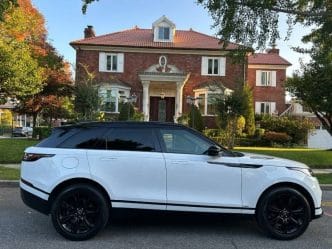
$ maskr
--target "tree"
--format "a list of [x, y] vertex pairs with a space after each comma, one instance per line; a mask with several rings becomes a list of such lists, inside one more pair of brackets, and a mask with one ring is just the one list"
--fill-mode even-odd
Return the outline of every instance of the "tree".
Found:
[[286, 38], [289, 36], [292, 26], [296, 23], [300, 23], [307, 26], [316, 24], [319, 30], [319, 26], [332, 17], [331, 8], [331, 0], [277, 0], [273, 1], [269, 0], [247, 0], [243, 1], [237, 0], [198, 0], [198, 3], [204, 6], [210, 13], [214, 21], [214, 27], [218, 29], [217, 34], [225, 41], [233, 41], [248, 46], [252, 46], [256, 44], [258, 48], [264, 48], [267, 43], [274, 44], [280, 36], [278, 28], [280, 13], [288, 15], [287, 23], [289, 28]]
[[58, 54], [54, 47], [50, 44], [46, 42], [45, 46], [46, 56], [39, 55], [39, 66], [44, 67], [44, 76], [45, 78], [42, 90], [36, 94], [22, 97], [17, 110], [20, 113], [30, 114], [33, 118], [33, 127], [35, 127], [38, 115], [43, 112], [44, 117], [48, 118], [51, 125], [53, 118], [58, 118], [67, 116], [65, 107], [63, 107], [69, 96], [71, 96], [73, 91], [72, 86], [72, 82], [70, 69], [70, 65], [64, 61], [63, 57]]
[[1, 3], [9, 7], [1, 14], [3, 22], [0, 22], [0, 61], [1, 65], [0, 72], [0, 91], [3, 97], [22, 97], [39, 92], [42, 88], [44, 77], [44, 69], [38, 63], [38, 56], [42, 54], [46, 37], [46, 31], [44, 25], [44, 19], [40, 13], [32, 6], [30, 0], [18, 0], [16, 5], [7, 2], [16, 3], [16, 1], [5, 1]]
[[134, 120], [134, 117], [135, 111], [134, 107], [132, 103], [126, 102], [127, 103], [123, 103], [121, 107], [118, 119], [119, 120], [121, 121]]
[[255, 133], [255, 122], [254, 103], [253, 98], [252, 91], [247, 84], [245, 84], [242, 91], [244, 105], [244, 109], [242, 115], [244, 116], [245, 120], [245, 129], [246, 133], [250, 136], [253, 136]]
[[1, 0], [0, 5], [0, 21], [3, 21], [3, 14], [9, 9], [15, 6], [17, 6], [17, 0]]
[[1, 96], [5, 97], [10, 96], [21, 97], [37, 93], [42, 89], [43, 77], [43, 70], [39, 67], [36, 59], [31, 56], [29, 48], [26, 44], [14, 41], [10, 43], [5, 42], [4, 40], [0, 38], [0, 91], [3, 95]]
[[200, 111], [196, 105], [192, 104], [191, 105], [191, 109], [188, 115], [189, 119], [188, 121], [188, 125], [194, 129], [195, 129], [201, 132], [204, 128], [204, 124], [202, 116], [200, 112]]
[[99, 113], [100, 99], [98, 93], [98, 89], [94, 83], [95, 79], [95, 75], [89, 71], [87, 65], [81, 65], [85, 72], [86, 76], [82, 82], [77, 82], [74, 91], [75, 98], [74, 101], [74, 109], [79, 115], [78, 120], [92, 120], [96, 119]]

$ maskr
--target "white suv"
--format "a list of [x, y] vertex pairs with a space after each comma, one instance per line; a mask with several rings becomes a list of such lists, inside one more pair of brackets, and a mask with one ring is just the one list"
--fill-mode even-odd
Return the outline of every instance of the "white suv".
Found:
[[110, 208], [130, 208], [181, 211], [250, 214], [255, 215], [259, 226], [269, 235], [278, 239], [294, 239], [303, 233], [312, 219], [322, 215], [321, 202], [322, 193], [317, 180], [306, 165], [293, 161], [267, 156], [231, 152], [192, 129], [177, 124], [134, 122], [101, 122], [99, 123], [86, 123], [55, 128], [51, 136], [34, 147], [27, 148], [22, 162], [20, 187], [23, 201], [29, 206], [45, 214], [51, 214], [53, 225], [60, 234], [71, 240], [84, 240], [92, 237], [107, 224]]

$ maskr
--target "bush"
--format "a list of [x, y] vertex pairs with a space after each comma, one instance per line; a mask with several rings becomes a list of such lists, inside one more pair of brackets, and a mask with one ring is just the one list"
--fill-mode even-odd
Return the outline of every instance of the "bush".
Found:
[[130, 103], [126, 102], [128, 103], [123, 103], [121, 107], [119, 115], [118, 120], [121, 121], [133, 120], [135, 109], [134, 111], [134, 106]]
[[288, 117], [281, 117], [263, 116], [262, 120], [260, 122], [260, 127], [266, 130], [267, 131], [271, 131], [279, 133], [285, 133], [292, 138], [290, 142], [294, 144], [305, 144], [306, 142], [307, 137], [308, 133], [314, 128], [314, 124], [307, 119], [300, 119]]
[[50, 136], [51, 132], [52, 132], [52, 128], [47, 126], [41, 126], [39, 127], [35, 127], [33, 130], [33, 138], [39, 139], [40, 140], [45, 138], [49, 136]]
[[290, 142], [293, 139], [290, 136], [285, 133], [279, 132], [266, 132], [262, 138], [270, 142], [272, 147], [275, 143], [279, 144], [284, 145]]
[[177, 118], [177, 122], [180, 124], [188, 126], [189, 122], [189, 118], [188, 114], [183, 114], [183, 115]]
[[202, 116], [197, 106], [195, 105], [191, 105], [191, 110], [189, 114], [189, 120], [188, 122], [189, 126], [199, 131], [202, 131], [204, 129], [204, 125]]

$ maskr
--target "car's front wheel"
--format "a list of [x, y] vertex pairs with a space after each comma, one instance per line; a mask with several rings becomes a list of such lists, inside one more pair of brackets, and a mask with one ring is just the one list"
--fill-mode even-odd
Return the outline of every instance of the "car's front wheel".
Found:
[[264, 195], [258, 205], [256, 214], [258, 223], [262, 230], [274, 238], [282, 240], [288, 240], [293, 239], [303, 234], [308, 226], [311, 219], [311, 210], [307, 199], [298, 191], [294, 189], [285, 187], [281, 187], [279, 188], [273, 189]]
[[76, 184], [66, 188], [57, 195], [52, 205], [51, 211], [52, 221], [55, 228], [61, 235], [70, 240], [85, 240], [94, 236], [107, 224], [109, 216], [109, 203], [103, 194], [93, 186], [85, 184]]

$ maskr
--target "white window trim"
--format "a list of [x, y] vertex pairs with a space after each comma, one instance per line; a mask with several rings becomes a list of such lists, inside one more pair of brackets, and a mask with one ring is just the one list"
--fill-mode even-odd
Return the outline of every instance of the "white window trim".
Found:
[[[212, 76], [226, 76], [226, 58], [224, 57], [218, 57], [202, 56], [201, 74], [201, 75]], [[212, 74], [209, 74], [208, 71], [208, 61], [211, 60], [212, 60], [214, 65], [214, 60], [218, 60], [218, 72], [216, 75], [213, 71], [214, 67], [212, 65]]]
[[[276, 87], [276, 71], [266, 70], [256, 70], [256, 86], [269, 87]], [[268, 75], [270, 75], [270, 80], [269, 84], [263, 84], [262, 79], [262, 74], [265, 73]]]
[[[102, 72], [108, 72], [119, 73], [123, 73], [124, 71], [124, 54], [122, 53], [110, 53], [100, 52], [99, 55], [99, 71]], [[116, 70], [112, 70], [112, 66], [111, 65], [111, 70], [108, 70], [107, 67], [107, 58], [108, 56], [112, 56], [112, 60], [113, 60], [113, 56], [117, 56], [117, 68]]]
[[[204, 100], [203, 98], [204, 104], [204, 113], [201, 113], [202, 116], [209, 116], [214, 117], [218, 115], [216, 114], [209, 114], [207, 113], [208, 107], [208, 95], [211, 94], [222, 94], [222, 92], [219, 88], [219, 90], [212, 91], [206, 88], [204, 88], [200, 89], [194, 90], [194, 95], [196, 99], [197, 97], [198, 99], [199, 95], [204, 94]], [[199, 100], [196, 100], [195, 103], [196, 106], [199, 107]], [[227, 94], [226, 92], [225, 94]]]
[[103, 95], [102, 97], [101, 90], [108, 92], [106, 91], [110, 90], [115, 92], [115, 96], [112, 97], [115, 97], [115, 110], [114, 112], [110, 111], [106, 111], [102, 110], [101, 111], [105, 113], [110, 113], [117, 114], [120, 112], [119, 107], [119, 101], [121, 97], [119, 94], [119, 91], [124, 91], [124, 95], [127, 99], [130, 95], [130, 92], [131, 88], [117, 85], [102, 85], [99, 87], [98, 94], [100, 98], [102, 98], [103, 102], [105, 99]]
[[[267, 114], [271, 115], [276, 114], [276, 102], [260, 101], [256, 101], [255, 104], [255, 112], [256, 114]], [[261, 104], [268, 105], [269, 105], [269, 113], [264, 112], [262, 113], [261, 110]], [[263, 108], [266, 109], [266, 108], [267, 107]]]

